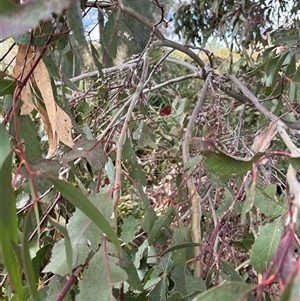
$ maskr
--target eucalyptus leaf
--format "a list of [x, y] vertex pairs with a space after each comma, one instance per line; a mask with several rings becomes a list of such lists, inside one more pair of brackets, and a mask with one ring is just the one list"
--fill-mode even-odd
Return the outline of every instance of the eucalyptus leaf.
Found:
[[124, 251], [123, 254], [123, 259], [121, 262], [121, 266], [127, 274], [128, 276], [127, 282], [135, 289], [140, 290], [138, 291], [143, 291], [143, 286], [141, 280], [140, 280], [138, 275], [137, 270], [131, 259], [129, 255]]
[[[61, 192], [64, 197], [75, 206], [83, 213], [79, 214], [78, 220], [75, 219], [76, 223], [81, 224], [81, 219], [85, 219], [85, 222], [92, 227], [93, 231], [96, 231], [92, 224], [95, 224], [116, 246], [119, 253], [121, 250], [117, 235], [106, 218], [112, 217], [110, 216], [105, 217], [100, 211], [100, 206], [102, 203], [103, 194], [102, 196], [101, 192], [97, 199], [97, 196], [95, 199], [96, 204], [92, 203], [88, 198], [81, 193], [79, 189], [68, 183], [58, 179], [52, 178], [48, 178], [53, 184], [56, 189]], [[95, 243], [99, 243], [101, 240], [101, 236], [97, 235], [94, 238], [94, 234], [86, 239], [81, 241], [76, 239], [74, 242], [82, 244], [84, 248], [88, 247], [88, 238], [96, 239]], [[75, 236], [78, 237], [78, 233], [74, 233]], [[74, 231], [77, 231], [75, 226]], [[70, 232], [70, 237], [72, 236]], [[82, 228], [81, 226], [78, 228]], [[112, 202], [109, 203], [112, 204]]]
[[16, 87], [16, 85], [15, 81], [9, 80], [11, 79], [6, 79], [0, 78], [0, 96], [4, 96], [8, 94], [13, 94]]
[[92, 258], [88, 267], [83, 273], [83, 280], [79, 282], [80, 293], [75, 299], [81, 301], [91, 300], [95, 300], [96, 295], [98, 300], [105, 301], [111, 301], [116, 300], [113, 295], [112, 287], [117, 284], [126, 281], [127, 277], [126, 273], [118, 264], [118, 259], [113, 257], [106, 253], [104, 248], [102, 245], [99, 250], [95, 254]]
[[195, 295], [198, 293], [205, 291], [206, 289], [205, 281], [197, 277], [192, 276], [187, 267], [185, 263], [176, 266], [172, 272], [171, 277], [175, 284], [173, 291], [178, 292], [183, 295], [188, 295], [192, 294]]
[[163, 216], [159, 217], [154, 223], [149, 235], [148, 240], [150, 244], [156, 240], [163, 234], [163, 230], [168, 228], [175, 216], [175, 212], [173, 208], [171, 207], [169, 207], [166, 211]]
[[61, 158], [61, 161], [67, 163], [71, 161], [73, 161], [79, 158], [86, 158], [90, 163], [93, 169], [97, 171], [105, 166], [106, 160], [106, 155], [104, 151], [103, 152], [102, 144], [100, 141], [94, 140], [89, 140], [83, 139], [81, 140], [76, 142], [72, 150]]
[[266, 271], [267, 267], [270, 263], [281, 238], [284, 225], [283, 226], [283, 221], [280, 217], [271, 223], [265, 224], [267, 225], [262, 226], [259, 237], [258, 237], [253, 245], [252, 249], [250, 251], [250, 260], [253, 265], [255, 269], [258, 273], [263, 273]]
[[70, 5], [70, 0], [55, 0], [46, 2], [42, 0], [30, 1], [25, 2], [23, 5], [12, 4], [10, 0], [2, 0], [1, 7], [5, 9], [0, 10], [0, 40], [3, 40], [16, 34], [22, 33], [26, 31], [34, 28], [38, 25], [40, 21], [47, 21], [52, 17], [52, 13], [59, 14]]
[[12, 245], [14, 243], [18, 243], [18, 235], [17, 220], [16, 207], [13, 192], [11, 187], [12, 163], [12, 155], [10, 152], [8, 135], [4, 126], [0, 124], [0, 180], [1, 185], [0, 202], [1, 206], [0, 215], [0, 241], [1, 253], [9, 278], [15, 289], [19, 300], [23, 300], [22, 286], [21, 269]]
[[139, 230], [140, 226], [140, 221], [136, 220], [133, 216], [128, 216], [130, 217], [125, 218], [123, 222], [121, 238], [123, 242], [128, 243], [132, 240], [133, 240], [137, 231]]
[[[227, 300], [237, 300], [241, 297], [248, 291], [249, 291], [251, 287], [252, 286], [243, 282], [226, 282], [225, 284], [221, 285], [218, 286], [208, 290], [200, 294], [196, 297], [191, 300], [194, 301], [206, 301]], [[253, 301], [254, 299], [253, 295], [248, 295], [247, 297], [247, 301]]]

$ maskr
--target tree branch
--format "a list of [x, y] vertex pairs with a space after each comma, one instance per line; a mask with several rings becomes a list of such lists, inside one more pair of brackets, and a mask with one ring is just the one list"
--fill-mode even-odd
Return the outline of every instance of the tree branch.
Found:
[[143, 68], [141, 77], [138, 85], [135, 92], [130, 99], [130, 105], [128, 109], [119, 138], [117, 143], [116, 158], [116, 166], [115, 184], [114, 182], [115, 188], [113, 196], [113, 200], [114, 208], [116, 208], [118, 202], [120, 197], [121, 187], [121, 170], [122, 152], [122, 148], [129, 125], [132, 113], [135, 106], [142, 92], [145, 82], [146, 82], [149, 64], [149, 56], [154, 47], [149, 47], [145, 52], [143, 56]]
[[267, 118], [273, 121], [276, 120], [280, 120], [288, 127], [292, 129], [300, 130], [300, 122], [298, 121], [294, 121], [286, 120], [275, 115], [271, 112], [269, 111], [261, 104], [259, 99], [234, 75], [229, 75], [229, 77], [238, 87], [244, 94], [245, 95], [242, 95], [235, 91], [231, 89], [228, 89], [225, 85], [221, 83], [219, 84], [222, 91], [228, 95], [229, 96], [245, 104], [254, 104], [254, 105], [258, 111], [262, 113]]
[[[194, 183], [194, 179], [190, 176], [187, 180], [187, 184], [189, 196], [192, 204], [191, 209], [192, 213], [191, 228], [191, 233], [193, 242], [201, 244], [202, 243], [201, 236], [201, 218], [202, 212], [200, 204], [201, 202], [201, 198], [198, 193]], [[211, 78], [211, 73], [209, 73], [207, 77], [199, 97], [196, 105], [191, 116], [188, 124], [186, 130], [183, 142], [182, 151], [183, 161], [184, 166], [188, 161], [190, 157], [189, 154], [189, 146], [191, 139], [193, 127], [204, 102], [206, 97], [209, 85]], [[203, 272], [203, 268], [202, 263], [200, 258], [195, 263], [195, 268], [194, 275], [197, 277], [201, 277]], [[196, 259], [201, 252], [202, 246], [194, 247], [194, 255]]]
[[274, 114], [268, 110], [261, 104], [259, 99], [234, 75], [229, 75], [229, 77], [238, 87], [242, 92], [251, 102], [259, 112], [260, 112], [268, 119], [272, 121], [276, 121], [279, 120], [279, 117], [278, 117]]

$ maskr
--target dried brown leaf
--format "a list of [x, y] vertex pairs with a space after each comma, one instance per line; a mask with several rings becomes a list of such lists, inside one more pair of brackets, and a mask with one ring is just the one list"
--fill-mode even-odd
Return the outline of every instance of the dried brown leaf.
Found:
[[253, 147], [254, 152], [256, 153], [263, 152], [269, 147], [272, 140], [273, 140], [277, 133], [277, 121], [276, 121], [274, 122], [273, 122], [256, 136], [254, 140]]
[[66, 112], [64, 112], [61, 108], [57, 106], [56, 117], [56, 130], [58, 138], [66, 145], [72, 148], [74, 144], [73, 141], [71, 134], [72, 124], [70, 117], [68, 116]]
[[[27, 49], [28, 47], [27, 45], [19, 45], [18, 52], [17, 52], [15, 65], [13, 69], [13, 75], [14, 77], [19, 79], [20, 81], [28, 75], [32, 67], [34, 52], [32, 47], [29, 48], [26, 61], [25, 61]], [[35, 106], [32, 101], [32, 95], [30, 87], [30, 83], [28, 80], [26, 84], [22, 89], [21, 94], [21, 99], [23, 103], [21, 107], [21, 115], [26, 115], [30, 113], [35, 107]], [[22, 78], [19, 77], [22, 75]]]
[[53, 93], [49, 74], [47, 68], [42, 60], [41, 60], [35, 69], [33, 75], [36, 83], [41, 93], [44, 102], [51, 127], [53, 133], [53, 137], [56, 137], [68, 146], [72, 148], [74, 143], [71, 135], [72, 125], [70, 117], [56, 104]]
[[48, 152], [46, 158], [49, 158], [56, 152], [58, 143], [58, 139], [56, 133], [54, 136], [52, 129], [52, 128], [47, 112], [42, 106], [41, 104], [37, 103], [37, 108], [41, 117], [43, 123], [48, 136], [48, 141], [49, 147]]

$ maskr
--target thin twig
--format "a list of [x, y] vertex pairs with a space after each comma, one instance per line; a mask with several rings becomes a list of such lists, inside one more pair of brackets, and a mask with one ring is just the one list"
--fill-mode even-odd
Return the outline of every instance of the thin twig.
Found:
[[[191, 207], [192, 214], [191, 221], [191, 233], [193, 242], [201, 244], [201, 226], [200, 222], [202, 213], [200, 204], [201, 198], [196, 190], [193, 178], [192, 177], [187, 180], [188, 193], [191, 199], [192, 206]], [[208, 89], [211, 78], [211, 72], [207, 77], [199, 97], [196, 105], [190, 118], [185, 134], [182, 148], [183, 160], [183, 164], [186, 164], [190, 157], [189, 154], [189, 145], [191, 140], [192, 132], [196, 120], [201, 109], [207, 94]], [[201, 277], [203, 272], [203, 267], [200, 259], [195, 262], [195, 268], [194, 275], [197, 277]], [[198, 247], [194, 247], [194, 255], [196, 259], [201, 252], [201, 246], [196, 246]]]
[[259, 99], [234, 75], [229, 75], [229, 77], [238, 87], [241, 91], [251, 102], [259, 112], [263, 114], [266, 118], [272, 121], [276, 121], [280, 118], [268, 110], [261, 104]]
[[130, 99], [130, 105], [128, 109], [119, 138], [116, 147], [117, 147], [116, 154], [116, 161], [115, 165], [116, 171], [115, 178], [115, 182], [114, 184], [116, 189], [114, 190], [113, 199], [114, 209], [119, 201], [121, 186], [121, 169], [122, 153], [123, 145], [125, 138], [129, 125], [133, 110], [143, 90], [144, 84], [147, 78], [148, 69], [149, 65], [149, 56], [154, 47], [148, 47], [144, 54], [143, 59], [144, 61], [142, 74], [138, 85], [135, 92]]

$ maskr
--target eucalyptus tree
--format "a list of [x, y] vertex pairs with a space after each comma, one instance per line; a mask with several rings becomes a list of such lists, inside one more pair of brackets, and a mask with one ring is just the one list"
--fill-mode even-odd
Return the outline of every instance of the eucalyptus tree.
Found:
[[[27, 1], [19, 6], [8, 0], [2, 2], [0, 40], [11, 38], [8, 50], [1, 55], [0, 100], [1, 107], [0, 146], [0, 185], [1, 298], [15, 300], [222, 300], [269, 300], [273, 298], [290, 301], [298, 296], [299, 262], [294, 253], [294, 246], [299, 247], [297, 222], [298, 218], [300, 185], [297, 179], [300, 151], [297, 144], [299, 125], [299, 40], [296, 5], [289, 23], [277, 24], [276, 16], [285, 16], [291, 2], [279, 1], [278, 7], [266, 2], [235, 1], [191, 2], [182, 6], [177, 13], [177, 30], [184, 42], [173, 41], [174, 35], [165, 33], [164, 28], [173, 26], [164, 3], [157, 1]], [[226, 71], [219, 69], [218, 61], [204, 43], [215, 36], [230, 48], [230, 62]], [[91, 8], [98, 10], [101, 51], [86, 35], [82, 20]], [[121, 62], [116, 61], [117, 53], [125, 45], [129, 51]], [[7, 61], [9, 55], [16, 58]]]

